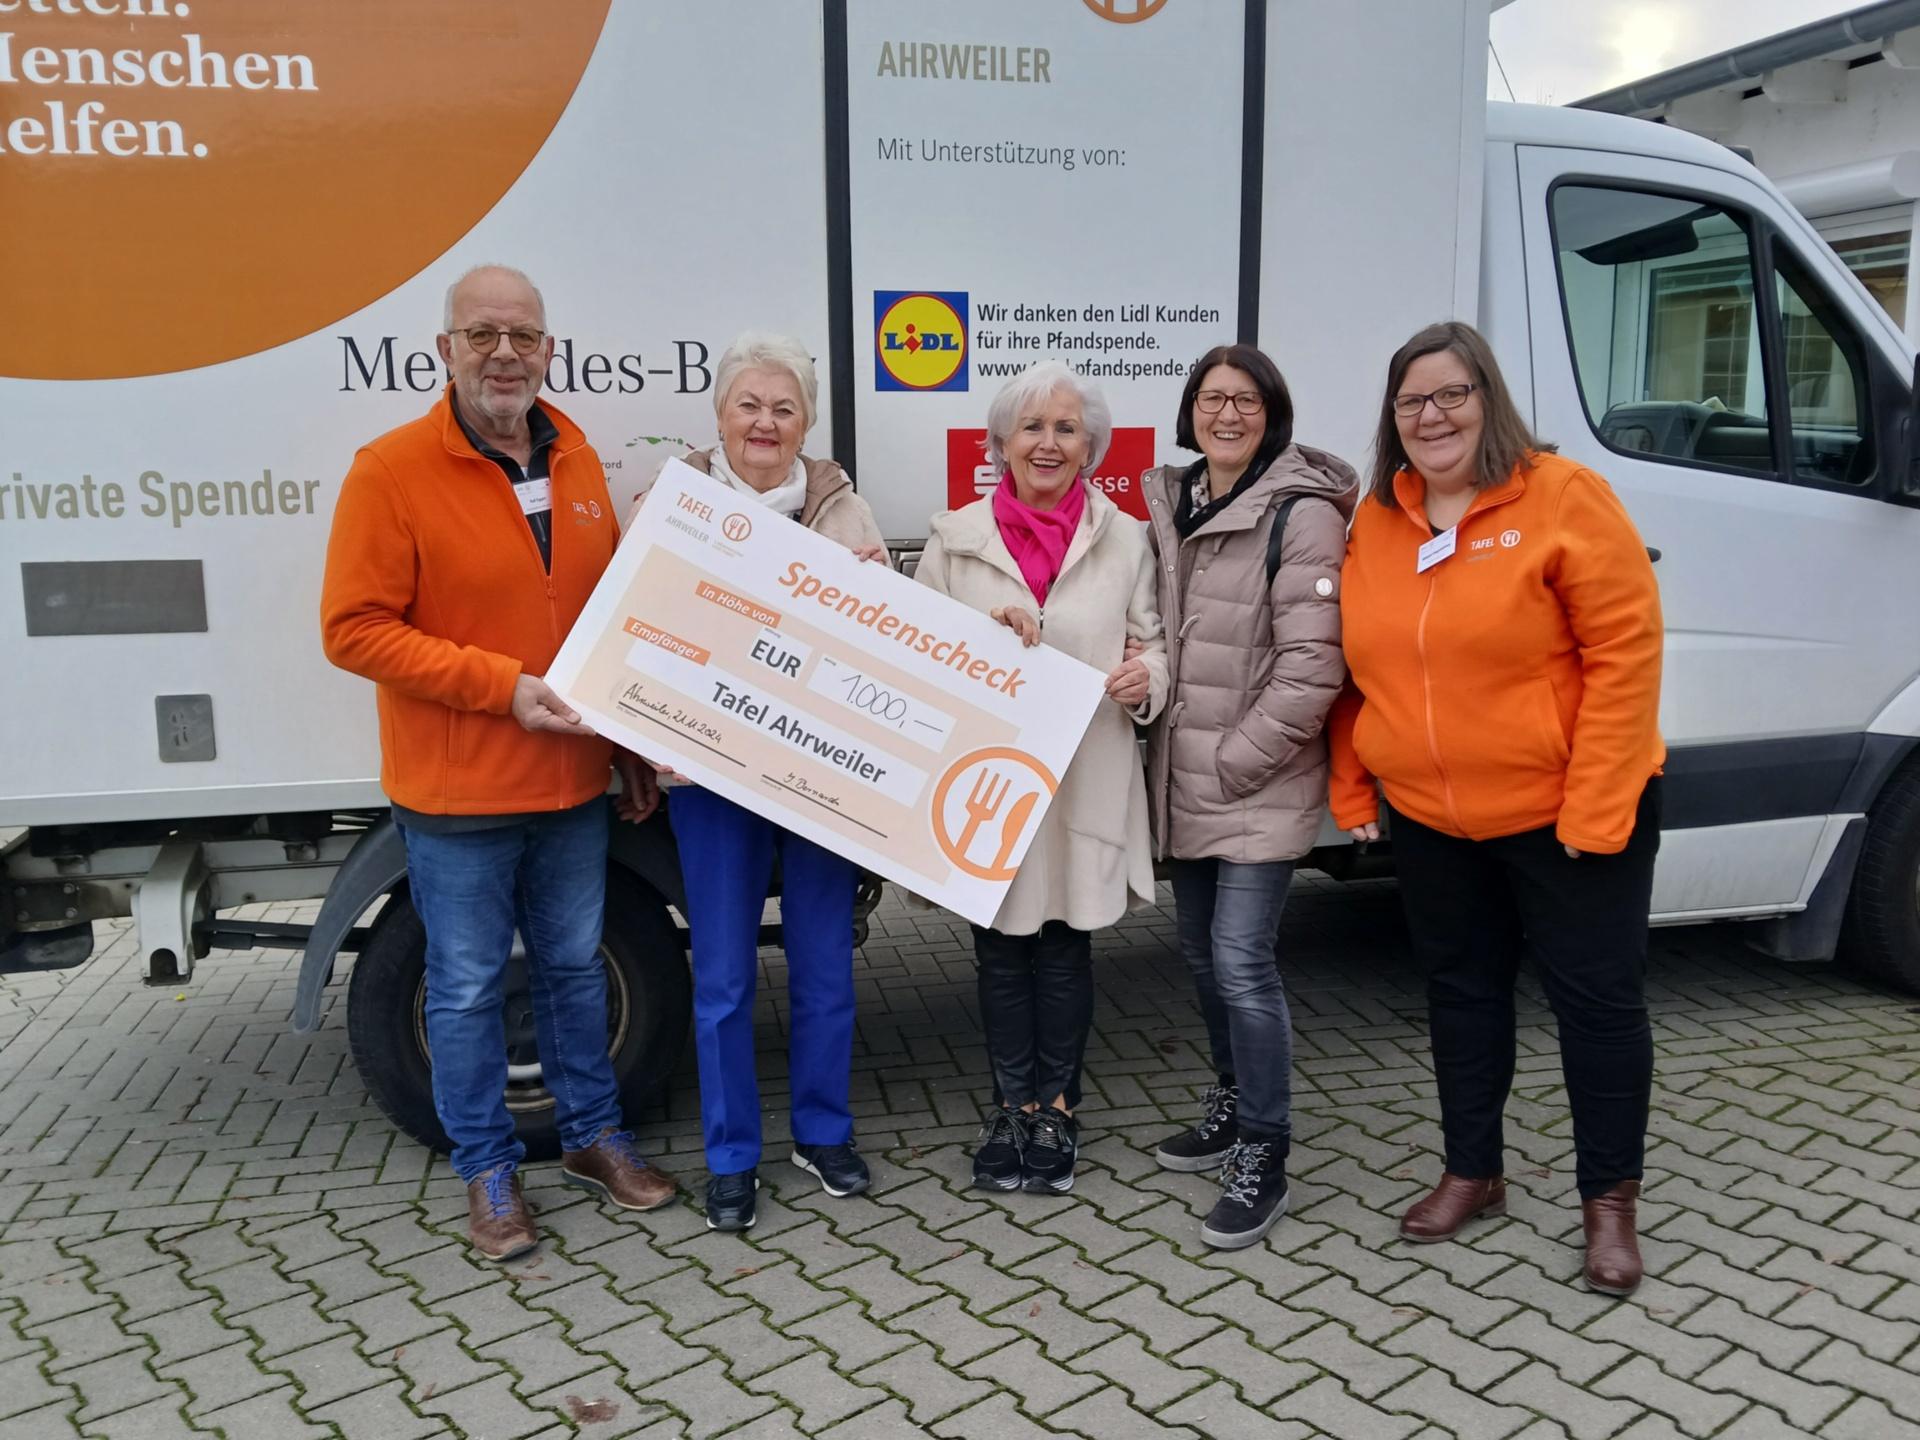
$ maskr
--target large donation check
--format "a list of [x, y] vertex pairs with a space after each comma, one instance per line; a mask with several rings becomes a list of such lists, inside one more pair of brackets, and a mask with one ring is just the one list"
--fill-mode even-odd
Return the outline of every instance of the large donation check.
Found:
[[979, 613], [820, 537], [677, 460], [667, 465], [545, 678], [596, 730], [637, 752], [981, 925], [990, 925], [1105, 689], [1099, 672], [1049, 647], [1024, 648], [1013, 632]]

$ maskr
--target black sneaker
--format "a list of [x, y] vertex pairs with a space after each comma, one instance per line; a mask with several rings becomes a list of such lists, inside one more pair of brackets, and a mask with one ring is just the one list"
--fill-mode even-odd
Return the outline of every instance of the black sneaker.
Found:
[[1238, 1085], [1218, 1084], [1208, 1088], [1202, 1098], [1204, 1115], [1195, 1127], [1162, 1143], [1155, 1151], [1155, 1159], [1162, 1168], [1185, 1173], [1204, 1172], [1218, 1167], [1238, 1138], [1237, 1113]]
[[828, 1195], [838, 1198], [866, 1191], [872, 1182], [869, 1168], [850, 1141], [839, 1145], [814, 1145], [794, 1144], [791, 1158], [795, 1166], [817, 1177]]
[[756, 1219], [756, 1194], [759, 1184], [756, 1171], [748, 1171], [710, 1177], [706, 1194], [707, 1227], [711, 1229], [726, 1231], [742, 1231], [752, 1228]]
[[1029, 1193], [1066, 1193], [1072, 1189], [1077, 1152], [1077, 1121], [1071, 1116], [1053, 1107], [1043, 1107], [1026, 1116], [1026, 1138], [1022, 1156], [1022, 1188]]
[[1022, 1183], [1022, 1157], [1026, 1145], [1028, 1116], [1023, 1112], [1004, 1107], [995, 1107], [989, 1114], [982, 1128], [980, 1142], [973, 1156], [973, 1183], [976, 1188], [998, 1191], [1018, 1190]]
[[1280, 1141], [1237, 1141], [1222, 1164], [1222, 1195], [1203, 1224], [1201, 1235], [1207, 1245], [1223, 1249], [1245, 1248], [1258, 1242], [1286, 1212], [1289, 1194], [1285, 1171], [1285, 1143]]

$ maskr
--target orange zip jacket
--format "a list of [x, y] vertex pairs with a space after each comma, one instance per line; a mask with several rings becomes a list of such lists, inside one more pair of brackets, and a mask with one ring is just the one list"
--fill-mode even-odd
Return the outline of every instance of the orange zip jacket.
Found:
[[510, 703], [519, 674], [543, 675], [614, 552], [618, 530], [599, 459], [576, 424], [542, 401], [559, 434], [549, 452], [553, 515], [550, 576], [512, 486], [496, 464], [478, 454], [459, 428], [448, 390], [428, 413], [359, 449], [343, 485], [332, 524], [321, 601], [322, 644], [331, 663], [376, 682], [382, 754], [382, 785], [390, 801], [433, 814], [500, 814], [559, 810], [583, 803], [607, 789], [612, 746], [605, 740], [526, 731], [510, 716]]
[[1423, 509], [1424, 480], [1409, 470], [1395, 478], [1398, 509], [1363, 501], [1355, 515], [1342, 574], [1342, 638], [1352, 679], [1329, 720], [1332, 814], [1343, 830], [1377, 819], [1376, 777], [1394, 808], [1433, 829], [1478, 841], [1553, 825], [1561, 842], [1583, 851], [1617, 853], [1630, 838], [1639, 794], [1666, 757], [1657, 721], [1663, 638], [1658, 588], [1646, 550], [1625, 510], [1604, 479], [1569, 459], [1542, 453], [1476, 497], [1456, 528], [1456, 551], [1423, 573], [1416, 573], [1418, 551], [1433, 537]]

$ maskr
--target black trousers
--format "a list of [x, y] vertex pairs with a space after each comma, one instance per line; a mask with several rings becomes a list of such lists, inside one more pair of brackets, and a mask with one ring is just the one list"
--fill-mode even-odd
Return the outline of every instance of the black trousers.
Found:
[[1046, 1105], [1063, 1094], [1070, 1110], [1080, 1103], [1080, 1071], [1092, 1020], [1094, 1000], [1090, 933], [1052, 920], [1033, 935], [1010, 935], [976, 926], [972, 927], [977, 959], [979, 1007], [998, 1100], [1011, 1106]]
[[1583, 1200], [1642, 1176], [1653, 1067], [1652, 1036], [1643, 988], [1652, 880], [1660, 830], [1659, 779], [1654, 777], [1641, 795], [1631, 838], [1621, 854], [1568, 857], [1551, 827], [1484, 841], [1456, 839], [1392, 812], [1391, 836], [1402, 901], [1415, 953], [1427, 969], [1431, 1038], [1449, 1172], [1474, 1179], [1503, 1173], [1503, 1113], [1516, 1066], [1514, 979], [1523, 952], [1532, 961], [1558, 1022], [1564, 1075], [1573, 1119], [1577, 1182]]

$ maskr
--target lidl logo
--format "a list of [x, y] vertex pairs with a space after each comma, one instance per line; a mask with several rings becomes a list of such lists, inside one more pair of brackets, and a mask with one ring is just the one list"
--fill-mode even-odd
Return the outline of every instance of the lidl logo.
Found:
[[968, 298], [965, 292], [875, 291], [876, 390], [884, 391], [965, 391], [969, 388], [967, 319]]

